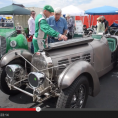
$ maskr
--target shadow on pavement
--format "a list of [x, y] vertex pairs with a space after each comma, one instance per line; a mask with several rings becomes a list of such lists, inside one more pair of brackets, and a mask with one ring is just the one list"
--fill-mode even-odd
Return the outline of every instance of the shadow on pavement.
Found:
[[[20, 104], [26, 104], [33, 103], [33, 98], [23, 93], [20, 93], [20, 94], [13, 96], [9, 96], [9, 100], [15, 103]], [[24, 89], [28, 92], [32, 93], [32, 90], [28, 88]]]
[[[20, 94], [13, 96], [9, 96], [9, 100], [14, 103], [19, 104], [28, 104], [32, 103], [32, 105], [28, 108], [34, 108], [40, 106], [38, 107], [45, 108], [55, 108], [56, 106], [57, 98], [51, 98], [48, 100], [41, 103], [35, 102], [33, 102], [33, 98], [23, 93], [20, 93]], [[32, 93], [32, 90], [28, 88], [27, 87], [26, 91]]]

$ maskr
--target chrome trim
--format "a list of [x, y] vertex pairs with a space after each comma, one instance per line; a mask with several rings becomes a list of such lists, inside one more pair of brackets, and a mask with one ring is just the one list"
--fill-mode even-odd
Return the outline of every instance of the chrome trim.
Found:
[[[46, 56], [46, 54], [47, 53], [43, 52], [41, 53], [45, 60], [47, 64], [47, 68], [51, 68], [49, 69], [52, 69], [50, 70], [48, 69], [49, 74], [49, 76], [51, 77], [51, 81], [53, 77], [53, 73], [54, 69], [53, 71], [54, 67], [53, 66], [53, 63], [51, 57]], [[52, 68], [49, 67], [53, 67], [53, 68]], [[47, 69], [46, 68], [46, 70], [47, 70]], [[50, 76], [50, 75], [51, 75], [52, 76]]]
[[2, 36], [0, 36], [0, 57], [3, 58], [1, 57], [5, 55], [3, 54], [6, 54], [6, 44], [7, 46], [6, 38]]

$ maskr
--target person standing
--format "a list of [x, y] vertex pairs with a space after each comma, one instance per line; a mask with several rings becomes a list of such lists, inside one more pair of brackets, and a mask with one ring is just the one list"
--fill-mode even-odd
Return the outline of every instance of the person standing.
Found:
[[55, 11], [54, 10], [50, 5], [46, 5], [45, 7], [44, 5], [43, 12], [38, 15], [37, 16], [35, 20], [35, 33], [33, 39], [34, 48], [34, 52], [37, 52], [38, 50], [42, 51], [45, 47], [46, 43], [45, 45], [45, 39], [47, 39], [47, 35], [49, 35], [53, 37], [58, 37], [57, 41], [58, 40], [62, 40], [63, 38], [66, 42], [67, 38], [66, 36], [61, 34], [50, 27], [49, 24], [48, 24], [46, 19], [51, 16], [51, 13]]
[[4, 19], [2, 17], [1, 21], [2, 23], [2, 27], [4, 27]]
[[73, 18], [70, 18], [72, 17], [68, 14], [66, 15], [67, 21], [68, 33], [67, 37], [68, 35], [68, 39], [72, 39], [72, 38], [74, 34], [74, 23]]
[[102, 24], [102, 20], [100, 16], [99, 18], [97, 18], [98, 23], [97, 26], [97, 34], [100, 33], [104, 33], [105, 31], [105, 26], [103, 22]]
[[102, 22], [103, 23], [105, 24], [105, 34], [109, 33], [108, 32], [109, 23], [105, 18], [104, 16], [101, 16]]
[[[54, 11], [54, 16], [49, 17], [47, 20], [47, 21], [50, 26], [51, 27], [56, 31], [61, 34], [64, 35], [68, 34], [67, 33], [67, 22], [65, 18], [61, 17], [62, 10], [60, 9], [62, 8], [56, 8]], [[62, 40], [58, 39], [60, 40], [57, 39], [60, 37], [48, 36], [48, 43], [53, 43], [61, 41], [63, 41], [63, 38]]]
[[[35, 13], [36, 15], [35, 11], [31, 11], [31, 15], [28, 21], [29, 29], [29, 37], [33, 37], [33, 36], [35, 32]], [[31, 42], [31, 53], [34, 53], [34, 49], [33, 42]]]

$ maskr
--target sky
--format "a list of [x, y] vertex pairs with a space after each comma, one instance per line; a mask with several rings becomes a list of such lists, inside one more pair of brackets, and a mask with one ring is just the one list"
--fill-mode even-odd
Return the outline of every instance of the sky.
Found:
[[80, 9], [87, 10], [92, 8], [104, 6], [104, 5], [118, 7], [118, 0], [6, 0], [0, 0], [0, 8], [6, 6], [10, 5], [11, 4], [12, 4], [12, 1], [14, 2], [13, 3], [20, 4], [22, 4], [26, 7], [38, 7], [43, 8], [43, 6], [48, 5], [52, 5], [54, 8], [59, 7], [63, 8], [70, 5], [74, 5], [80, 8]]

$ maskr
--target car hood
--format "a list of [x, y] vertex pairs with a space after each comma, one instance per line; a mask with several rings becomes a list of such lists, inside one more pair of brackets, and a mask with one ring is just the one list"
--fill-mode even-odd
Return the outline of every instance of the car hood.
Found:
[[15, 33], [15, 29], [0, 29], [0, 36], [4, 36], [6, 38], [12, 34], [13, 34], [14, 31]]

